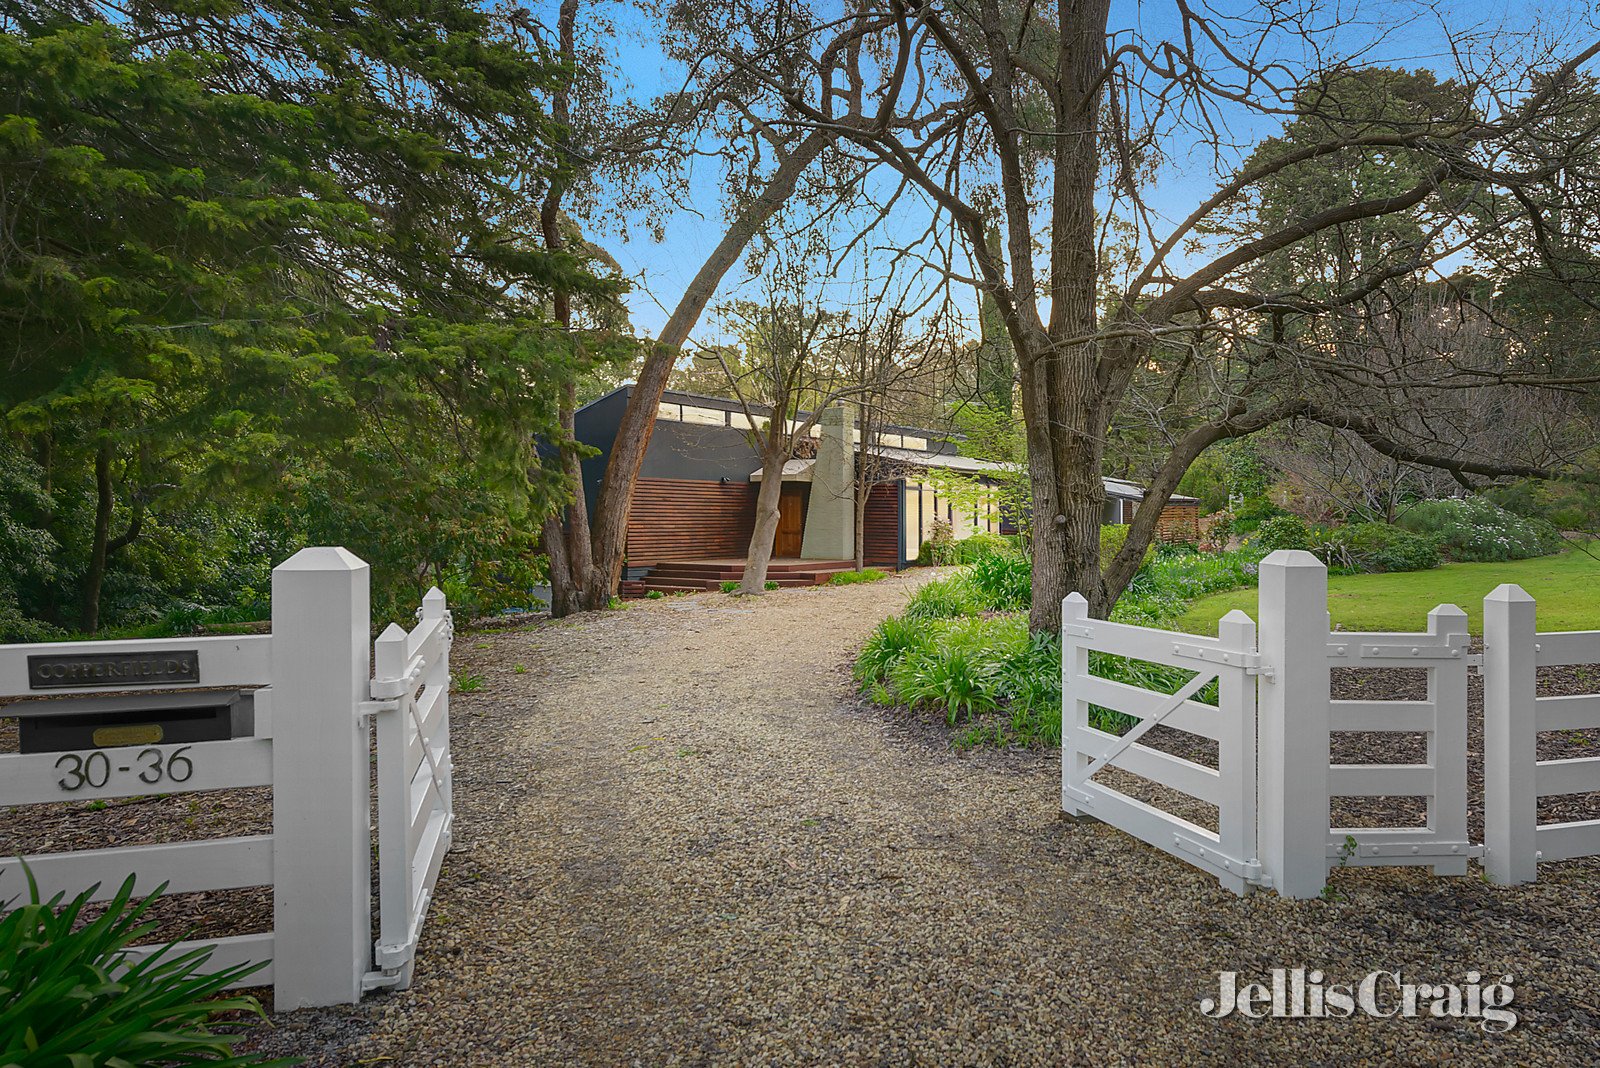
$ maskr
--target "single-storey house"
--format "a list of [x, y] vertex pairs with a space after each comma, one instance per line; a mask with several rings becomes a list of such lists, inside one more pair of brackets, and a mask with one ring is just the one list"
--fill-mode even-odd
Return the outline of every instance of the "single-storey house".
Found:
[[[1010, 533], [1013, 529], [993, 499], [973, 505], [968, 492], [959, 503], [940, 487], [940, 474], [958, 473], [984, 484], [1003, 466], [960, 455], [952, 441], [960, 435], [904, 426], [884, 426], [865, 444], [847, 406], [826, 410], [794, 458], [785, 463], [774, 557], [779, 581], [792, 572], [796, 581], [815, 581], [854, 562], [855, 479], [861, 463], [870, 463], [873, 482], [864, 511], [864, 553], [866, 565], [897, 570], [916, 560], [937, 519], [949, 523], [957, 539], [979, 532]], [[749, 547], [761, 474], [759, 456], [752, 441], [752, 420], [737, 401], [669, 390], [662, 398], [628, 518], [625, 588], [637, 592], [641, 581], [679, 572], [708, 578], [731, 577]], [[592, 510], [632, 387], [629, 383], [587, 404], [576, 413], [575, 437], [598, 452], [582, 462], [585, 493]], [[1198, 539], [1198, 501], [1174, 497], [1163, 517], [1163, 534], [1169, 538]], [[1132, 483], [1107, 479], [1107, 522], [1126, 522], [1144, 493]], [[724, 561], [729, 567], [714, 574], [704, 566], [684, 568], [685, 561]], [[772, 413], [754, 410], [757, 424]]]

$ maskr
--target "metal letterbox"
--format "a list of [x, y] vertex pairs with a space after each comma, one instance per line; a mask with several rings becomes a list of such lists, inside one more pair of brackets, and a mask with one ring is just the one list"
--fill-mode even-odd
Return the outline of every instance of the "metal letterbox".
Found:
[[76, 751], [123, 746], [202, 742], [252, 736], [254, 728], [253, 693], [236, 690], [222, 690], [94, 696], [75, 696], [26, 701], [0, 707], [0, 718], [15, 717], [18, 721], [19, 750], [23, 753]]

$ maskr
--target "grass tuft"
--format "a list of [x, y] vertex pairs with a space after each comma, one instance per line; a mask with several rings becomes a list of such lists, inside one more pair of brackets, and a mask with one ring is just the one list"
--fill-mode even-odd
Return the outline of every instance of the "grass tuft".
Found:
[[850, 571], [837, 573], [829, 578], [826, 584], [830, 586], [844, 586], [878, 581], [887, 577], [887, 573], [881, 570], [872, 568], [865, 568], [859, 571]]

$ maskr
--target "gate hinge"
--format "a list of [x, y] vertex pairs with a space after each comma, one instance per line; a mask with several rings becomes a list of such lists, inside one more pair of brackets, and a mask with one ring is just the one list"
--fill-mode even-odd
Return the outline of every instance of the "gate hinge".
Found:
[[1391, 841], [1363, 842], [1357, 840], [1353, 851], [1348, 841], [1329, 842], [1326, 849], [1327, 859], [1335, 860], [1374, 858], [1379, 860], [1412, 857], [1449, 858], [1456, 857], [1475, 858], [1483, 856], [1484, 846], [1475, 843], [1454, 841]]
[[366, 972], [362, 977], [362, 990], [363, 994], [378, 990], [399, 988], [404, 980], [404, 973], [403, 968], [392, 971], [387, 970]]
[[1213, 867], [1218, 867], [1231, 874], [1243, 877], [1246, 882], [1260, 887], [1271, 887], [1271, 878], [1263, 874], [1259, 859], [1244, 861], [1230, 857], [1213, 844], [1192, 839], [1180, 834], [1174, 834], [1174, 843], [1176, 847], [1197, 857]]
[[1183, 643], [1173, 643], [1172, 654], [1176, 657], [1197, 660], [1226, 667], [1243, 667], [1249, 673], [1259, 673], [1261, 658], [1257, 652], [1244, 652]]

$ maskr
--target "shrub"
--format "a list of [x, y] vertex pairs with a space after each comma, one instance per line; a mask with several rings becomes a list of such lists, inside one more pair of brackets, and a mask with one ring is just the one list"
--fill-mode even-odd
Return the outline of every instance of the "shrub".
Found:
[[93, 1065], [140, 1066], [213, 1064], [224, 1058], [229, 1065], [288, 1065], [296, 1062], [233, 1056], [233, 1048], [245, 1037], [239, 1033], [216, 1033], [209, 1027], [219, 1016], [240, 1013], [266, 1018], [254, 997], [220, 997], [227, 987], [262, 966], [241, 964], [206, 976], [199, 971], [211, 955], [210, 949], [177, 953], [168, 945], [118, 974], [122, 951], [148, 940], [157, 925], [142, 919], [161, 891], [136, 901], [130, 876], [98, 917], [79, 924], [93, 891], [86, 891], [64, 905], [62, 894], [43, 904], [30, 874], [30, 902], [0, 918], [0, 1065]]
[[980, 532], [954, 542], [951, 548], [951, 558], [949, 562], [956, 564], [973, 564], [997, 556], [1015, 556], [1019, 554], [1012, 542], [1001, 536]]
[[956, 539], [953, 530], [948, 522], [936, 519], [930, 526], [930, 536], [924, 541], [915, 562], [921, 566], [944, 566], [969, 564], [992, 555], [1017, 553], [1016, 539], [982, 532], [972, 534], [962, 539]]
[[769, 580], [764, 581], [764, 589], [768, 591], [778, 590], [780, 587], [779, 583], [775, 580]]
[[914, 648], [927, 643], [927, 631], [922, 621], [903, 617], [889, 617], [882, 622], [868, 639], [857, 658], [854, 670], [857, 679], [866, 682], [883, 680], [895, 664]]
[[740, 584], [740, 580], [724, 580], [719, 583], [722, 593], [731, 594], [739, 588]]
[[1016, 554], [1007, 553], [984, 556], [971, 565], [965, 577], [986, 610], [1015, 611], [1025, 609], [1031, 605], [1032, 583], [1032, 565], [1029, 559]]
[[[996, 712], [1006, 717], [1006, 722], [981, 724], [957, 739], [957, 745], [1020, 743], [1025, 745], [1061, 743], [1060, 638], [1050, 634], [1030, 634], [1024, 613], [993, 617], [920, 621], [901, 618], [886, 619], [868, 640], [858, 658], [854, 672], [875, 704], [897, 703], [940, 711], [950, 725]], [[1173, 693], [1193, 676], [1186, 670], [1094, 652], [1089, 663], [1095, 675], [1158, 692]], [[1115, 710], [1091, 706], [1088, 721], [1099, 729], [1120, 735], [1137, 721]], [[1215, 701], [1214, 686], [1196, 699]]]
[[1019, 641], [1026, 642], [1026, 622], [1021, 620], [1021, 628], [985, 619], [958, 619], [932, 624], [926, 640], [908, 650], [890, 669], [889, 678], [896, 695], [909, 706], [934, 708], [942, 711], [950, 724], [998, 708], [1000, 666]]
[[656, 600], [662, 599], [664, 595], [663, 591], [659, 590], [651, 590], [646, 593], [646, 597], [649, 599]]
[[1254, 497], [1244, 500], [1232, 513], [1231, 525], [1234, 533], [1243, 534], [1254, 531], [1264, 522], [1275, 517], [1289, 515], [1287, 511], [1266, 497]]
[[1293, 515], [1278, 515], [1262, 521], [1248, 541], [1251, 546], [1261, 552], [1268, 552], [1276, 550], [1305, 550], [1311, 547], [1311, 536], [1305, 520]]
[[1117, 621], [1146, 626], [1164, 627], [1182, 613], [1190, 601], [1208, 594], [1255, 584], [1261, 552], [1249, 548], [1232, 552], [1177, 554], [1157, 558], [1137, 572], [1116, 605], [1111, 618]]
[[[949, 522], [936, 518], [930, 523], [928, 536], [924, 543], [923, 552], [928, 558], [928, 562], [937, 565], [945, 565], [951, 563], [951, 547], [954, 542], [953, 528]], [[919, 554], [919, 561], [923, 558]]]
[[834, 586], [843, 586], [878, 581], [887, 577], [887, 573], [881, 570], [873, 568], [865, 568], [859, 571], [848, 571], [835, 574], [827, 581], [827, 585]]
[[1331, 566], [1362, 572], [1398, 572], [1430, 569], [1440, 564], [1439, 546], [1434, 538], [1381, 523], [1354, 523], [1333, 530], [1327, 544], [1319, 548], [1318, 554]]
[[974, 590], [964, 574], [956, 574], [927, 583], [911, 598], [904, 613], [906, 618], [927, 620], [972, 615], [984, 610], [979, 594]]
[[[1129, 529], [1128, 525], [1122, 524], [1105, 525], [1100, 528], [1100, 562], [1103, 571], [1125, 544]], [[1148, 565], [1155, 557], [1156, 549], [1154, 543], [1147, 548], [1140, 567]]]
[[1221, 551], [1225, 550], [1234, 532], [1232, 515], [1227, 512], [1222, 512], [1210, 517], [1210, 522], [1206, 525], [1202, 538], [1202, 546], [1209, 551]]
[[1505, 561], [1551, 554], [1561, 549], [1562, 540], [1556, 527], [1546, 520], [1519, 516], [1505, 510], [1482, 496], [1463, 499], [1443, 499], [1420, 502], [1398, 518], [1398, 525], [1415, 533], [1431, 535], [1442, 552], [1452, 560], [1471, 562]]

